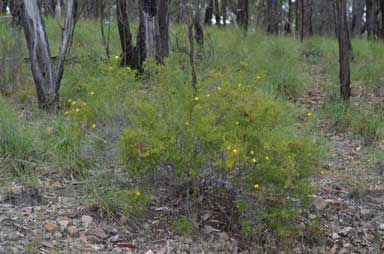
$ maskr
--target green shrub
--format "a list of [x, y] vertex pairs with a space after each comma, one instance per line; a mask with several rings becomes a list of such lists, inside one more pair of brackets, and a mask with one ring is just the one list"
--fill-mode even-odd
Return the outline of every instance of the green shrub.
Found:
[[193, 233], [194, 229], [193, 225], [189, 218], [185, 216], [182, 216], [182, 217], [174, 221], [173, 222], [172, 224], [173, 228], [175, 231], [183, 236], [189, 236]]
[[320, 158], [319, 150], [310, 138], [300, 134], [296, 121], [299, 115], [289, 103], [274, 98], [257, 88], [246, 83], [239, 83], [231, 78], [231, 73], [221, 73], [219, 80], [216, 75], [206, 78], [205, 82], [201, 83], [198, 94], [194, 95], [187, 78], [180, 69], [174, 68], [173, 58], [164, 66], [150, 65], [146, 68], [154, 68], [153, 73], [157, 73], [148, 82], [151, 88], [137, 88], [135, 93], [128, 97], [125, 104], [129, 126], [123, 133], [119, 141], [120, 155], [130, 173], [139, 178], [151, 173], [155, 173], [159, 167], [171, 166], [176, 172], [180, 187], [190, 181], [196, 181], [203, 172], [209, 168], [224, 172], [236, 190], [236, 197], [242, 219], [249, 222], [251, 232], [256, 233], [263, 228], [272, 226], [278, 232], [279, 227], [288, 228], [294, 224], [295, 215], [299, 211], [294, 200], [301, 200], [301, 205], [306, 202], [310, 189], [306, 179], [316, 170]]

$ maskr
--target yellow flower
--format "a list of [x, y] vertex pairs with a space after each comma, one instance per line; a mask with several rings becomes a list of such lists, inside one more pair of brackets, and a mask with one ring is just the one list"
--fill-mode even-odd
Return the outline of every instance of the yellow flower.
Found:
[[313, 115], [313, 113], [312, 112], [308, 112], [307, 115], [308, 117], [312, 117]]
[[257, 159], [256, 161], [256, 158], [253, 158], [252, 161], [254, 163], [256, 163]]
[[268, 162], [270, 159], [267, 155], [265, 158]]
[[210, 97], [212, 95], [208, 94], [207, 93], [207, 97]]
[[70, 113], [67, 111], [63, 114], [68, 115]]
[[227, 148], [227, 150], [231, 150], [231, 145], [228, 145]]
[[252, 149], [250, 152], [251, 155], [254, 155], [254, 151]]
[[241, 82], [240, 84], [239, 82], [237, 86], [240, 88], [242, 86]]
[[92, 127], [93, 129], [96, 128], [96, 124], [93, 124]]
[[221, 87], [217, 87], [218, 90], [221, 90]]
[[237, 149], [233, 149], [233, 153], [236, 154], [238, 153], [238, 150]]
[[116, 60], [120, 58], [117, 54], [115, 57]]
[[195, 101], [199, 101], [199, 97], [195, 97], [194, 99]]
[[236, 121], [236, 125], [239, 125], [239, 121]]
[[94, 95], [95, 93], [96, 92], [92, 91], [91, 90], [90, 95]]
[[185, 126], [189, 126], [189, 122], [184, 123], [187, 125]]
[[254, 187], [255, 189], [259, 189], [260, 188], [259, 184], [255, 184]]
[[73, 100], [72, 105], [75, 105], [76, 103], [76, 101], [74, 101]]
[[80, 113], [80, 109], [77, 108], [75, 111], [78, 113], [79, 111]]
[[322, 170], [321, 172], [320, 170], [320, 174], [323, 175], [326, 173]]
[[141, 194], [141, 192], [139, 191], [137, 191], [135, 192], [136, 196], [140, 196]]
[[263, 78], [259, 75], [257, 75], [256, 78], [257, 80], [261, 80]]
[[72, 101], [72, 99], [68, 99], [68, 103], [71, 103]]

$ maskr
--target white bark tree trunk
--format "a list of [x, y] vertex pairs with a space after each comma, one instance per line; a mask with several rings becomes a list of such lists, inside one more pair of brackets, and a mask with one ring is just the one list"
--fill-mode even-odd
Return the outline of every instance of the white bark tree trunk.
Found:
[[61, 16], [61, 0], [57, 0], [55, 8], [55, 14], [56, 18], [60, 18]]
[[40, 107], [49, 111], [57, 111], [59, 106], [59, 98], [58, 93], [64, 68], [64, 61], [70, 44], [72, 33], [72, 27], [74, 4], [74, 0], [66, 0], [66, 14], [64, 28], [57, 66], [56, 69], [52, 62], [50, 50], [44, 24], [38, 3], [38, 0], [23, 0], [22, 11], [23, 25], [31, 62], [31, 69], [37, 91], [38, 102]]

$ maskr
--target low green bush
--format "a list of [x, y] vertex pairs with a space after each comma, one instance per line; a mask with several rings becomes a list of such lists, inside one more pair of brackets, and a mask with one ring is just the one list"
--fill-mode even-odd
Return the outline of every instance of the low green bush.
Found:
[[243, 223], [243, 230], [247, 233], [257, 233], [269, 226], [281, 232], [295, 225], [295, 215], [299, 212], [298, 208], [307, 202], [310, 191], [307, 179], [317, 168], [320, 158], [320, 151], [312, 139], [301, 132], [297, 120], [300, 114], [288, 103], [282, 100], [275, 99], [255, 86], [234, 81], [231, 73], [215, 74], [200, 83], [198, 93], [194, 94], [187, 77], [181, 69], [172, 68], [174, 59], [170, 59], [165, 66], [148, 65], [147, 69], [154, 68], [151, 72], [156, 74], [147, 81], [148, 87], [138, 87], [134, 93], [126, 98], [125, 105], [129, 125], [122, 134], [119, 143], [121, 159], [132, 176], [143, 179], [146, 175], [155, 173], [159, 168], [172, 166], [178, 177], [178, 185], [182, 186], [189, 182], [198, 182], [203, 172], [210, 168], [224, 173], [236, 192], [236, 201]]

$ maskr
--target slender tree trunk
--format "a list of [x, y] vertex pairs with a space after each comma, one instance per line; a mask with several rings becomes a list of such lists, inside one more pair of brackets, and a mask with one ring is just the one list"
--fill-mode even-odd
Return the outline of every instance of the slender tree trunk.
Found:
[[223, 23], [224, 28], [227, 24], [227, 1], [229, 0], [222, 0], [222, 6], [221, 11], [222, 9]]
[[300, 15], [301, 13], [300, 18], [300, 41], [303, 42], [304, 36], [305, 20], [305, 11], [304, 0], [301, 0], [300, 3]]
[[346, 11], [347, 11], [346, 0], [336, 0], [336, 6], [337, 28], [339, 48], [339, 59], [340, 71], [339, 75], [340, 81], [340, 93], [341, 97], [345, 100], [349, 100], [351, 93], [350, 82], [351, 84], [350, 77], [350, 41], [348, 27], [348, 23]]
[[138, 68], [137, 58], [135, 55], [135, 51], [133, 45], [132, 39], [132, 35], [130, 31], [130, 26], [128, 17], [127, 12], [127, 4], [126, 0], [116, 0], [116, 7], [117, 21], [119, 33], [122, 52], [121, 57], [121, 65], [125, 66], [129, 66], [136, 69]]
[[205, 13], [205, 17], [204, 21], [205, 25], [209, 26], [212, 25], [213, 8], [214, 6], [214, 0], [208, 0], [208, 1]]
[[249, 17], [249, 1], [247, 0], [238, 0], [237, 17], [237, 22], [242, 29], [246, 32], [248, 31]]
[[381, 26], [380, 37], [383, 38], [384, 38], [384, 0], [379, 0], [380, 4], [379, 2], [380, 6], [379, 4], [381, 15]]
[[357, 35], [360, 36], [361, 34], [363, 20], [364, 12], [365, 2], [361, 0], [353, 0], [352, 10], [352, 14], [351, 31], [353, 35]]
[[61, 0], [57, 0], [55, 8], [55, 14], [56, 18], [60, 18], [61, 16]]
[[195, 0], [194, 5], [195, 5], [194, 9], [194, 17], [193, 22], [194, 26], [195, 36], [196, 41], [202, 49], [204, 46], [204, 34], [203, 29], [201, 23], [201, 17], [200, 12], [201, 14], [200, 4], [200, 0]]
[[220, 13], [219, 0], [214, 0], [214, 13], [216, 25], [219, 26], [221, 25], [221, 17]]
[[158, 19], [159, 35], [160, 37], [158, 43], [159, 43], [158, 50], [157, 59], [159, 62], [163, 62], [164, 58], [168, 57], [169, 53], [169, 0], [159, 0], [158, 7]]
[[31, 69], [37, 91], [38, 102], [40, 107], [51, 112], [57, 112], [59, 105], [59, 94], [58, 94], [64, 69], [64, 61], [70, 45], [73, 25], [74, 0], [66, 0], [66, 15], [64, 24], [64, 28], [62, 36], [62, 40], [59, 52], [57, 67], [55, 68], [51, 60], [51, 55], [48, 40], [46, 35], [44, 23], [38, 3], [38, 0], [23, 0], [21, 9], [24, 30], [30, 56], [31, 60]]
[[190, 50], [189, 55], [190, 59], [191, 71], [192, 83], [192, 87], [194, 91], [194, 96], [198, 95], [197, 94], [197, 79], [195, 61], [195, 53], [193, 35], [193, 22], [190, 22], [190, 24], [188, 24], [188, 35]]
[[269, 33], [276, 34], [279, 32], [279, 5], [278, 0], [270, 0], [268, 1], [267, 2], [267, 27], [266, 31]]
[[299, 0], [296, 0], [295, 3], [295, 28], [296, 38], [299, 32], [299, 15], [300, 17], [299, 10]]
[[0, 0], [0, 13], [2, 14], [6, 14], [8, 5], [9, 5], [9, 0]]
[[313, 34], [312, 20], [313, 6], [313, 0], [304, 0], [304, 6], [305, 10], [304, 15], [304, 20], [305, 35], [310, 36]]
[[288, 17], [287, 22], [285, 28], [286, 33], [291, 34], [292, 32], [293, 16], [293, 4], [292, 0], [288, 0]]
[[377, 37], [378, 35], [378, 8], [376, 0], [366, 0], [366, 26], [368, 34], [368, 37], [369, 39], [373, 39]]
[[96, 19], [98, 18], [100, 5], [102, 0], [86, 0], [88, 1], [86, 11], [86, 17], [92, 19]]

